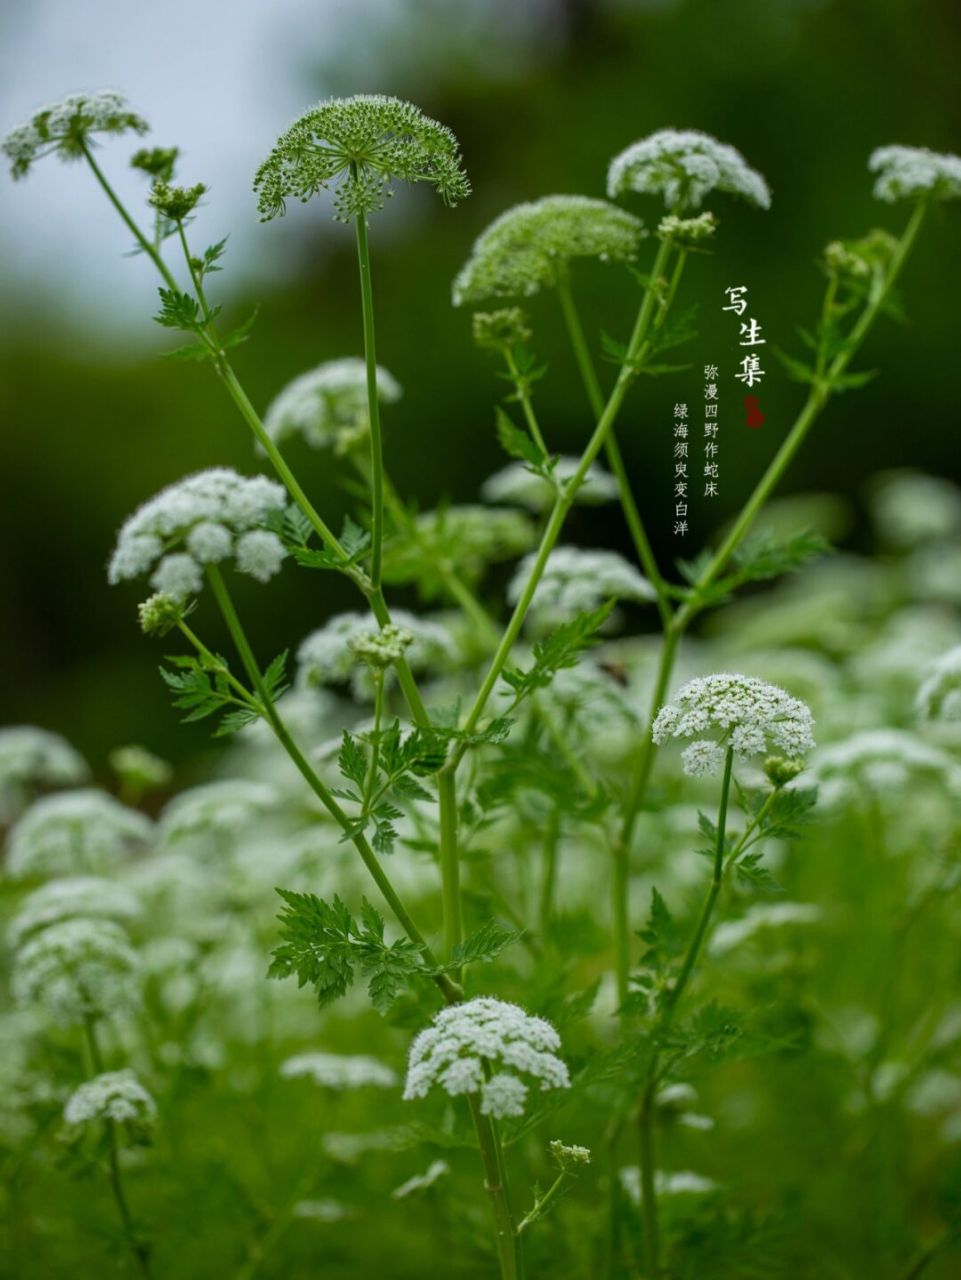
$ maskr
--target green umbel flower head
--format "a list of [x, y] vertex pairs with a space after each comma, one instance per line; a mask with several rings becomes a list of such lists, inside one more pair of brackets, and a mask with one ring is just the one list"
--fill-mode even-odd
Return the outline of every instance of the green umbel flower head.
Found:
[[554, 287], [575, 257], [594, 257], [604, 261], [631, 261], [635, 256], [639, 240], [645, 233], [640, 219], [605, 201], [576, 195], [554, 195], [513, 207], [499, 216], [479, 237], [453, 285], [454, 305], [477, 304], [492, 298], [535, 295], [542, 287]]
[[323, 102], [310, 109], [285, 132], [255, 175], [254, 188], [264, 221], [283, 213], [289, 197], [305, 202], [334, 183], [334, 217], [345, 222], [381, 209], [394, 181], [429, 182], [449, 206], [468, 196], [471, 187], [462, 166], [459, 143], [451, 131], [405, 101], [381, 95], [359, 95]]

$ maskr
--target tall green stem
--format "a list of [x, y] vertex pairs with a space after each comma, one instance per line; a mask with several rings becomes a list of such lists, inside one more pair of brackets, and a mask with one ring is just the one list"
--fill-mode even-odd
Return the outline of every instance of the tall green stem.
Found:
[[[282, 746], [308, 784], [343, 831], [347, 833], [385, 900], [406, 933], [419, 949], [431, 969], [439, 968], [438, 961], [398, 895], [365, 836], [353, 832], [353, 825], [330, 790], [313, 769], [291, 736], [270, 696], [259, 667], [218, 567], [214, 565], [207, 565], [207, 574], [217, 602], [249, 679], [260, 702], [262, 713]], [[442, 973], [435, 973], [432, 977], [448, 1002], [456, 1002], [462, 995], [459, 986]]]
[[468, 1098], [483, 1165], [486, 1189], [490, 1200], [497, 1254], [501, 1280], [522, 1280], [518, 1259], [519, 1249], [503, 1171], [503, 1158], [494, 1120], [481, 1113], [478, 1094], [471, 1094]]
[[558, 843], [560, 830], [560, 808], [555, 805], [551, 811], [545, 828], [543, 844], [543, 873], [539, 909], [539, 928], [542, 939], [546, 937], [553, 917], [557, 872]]
[[384, 507], [383, 488], [383, 459], [377, 372], [374, 314], [370, 260], [366, 216], [363, 212], [357, 215], [355, 222], [362, 306], [368, 401], [370, 445], [371, 449], [371, 500], [372, 512], [371, 535], [371, 579], [375, 590], [380, 588], [382, 572], [383, 520]]
[[[119, 1158], [119, 1146], [116, 1121], [105, 1117], [104, 1122], [107, 1141], [108, 1171], [111, 1188], [125, 1238], [136, 1266], [143, 1280], [151, 1280], [152, 1274], [149, 1246], [139, 1235], [135, 1227], [124, 1188]], [[83, 1021], [88, 1048], [95, 1073], [99, 1075], [104, 1071], [104, 1065], [93, 1019], [88, 1017]]]

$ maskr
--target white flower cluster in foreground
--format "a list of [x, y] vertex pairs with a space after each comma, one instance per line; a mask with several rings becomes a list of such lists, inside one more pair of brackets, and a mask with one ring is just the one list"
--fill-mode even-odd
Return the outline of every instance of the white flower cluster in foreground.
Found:
[[[292, 435], [300, 434], [311, 447], [318, 449], [334, 448], [340, 454], [369, 430], [366, 370], [365, 361], [354, 356], [326, 362], [298, 376], [285, 387], [270, 404], [264, 416], [264, 426], [269, 436], [277, 443]], [[395, 403], [403, 393], [401, 387], [387, 370], [377, 366], [377, 388], [381, 403]]]
[[[351, 679], [353, 693], [360, 701], [369, 698], [373, 688], [370, 674], [356, 653], [355, 642], [369, 635], [372, 623], [370, 615], [352, 612], [335, 615], [322, 627], [307, 637], [298, 648], [298, 683], [306, 686], [345, 682]], [[455, 655], [454, 644], [447, 630], [440, 624], [400, 609], [393, 611], [393, 623], [414, 637], [406, 651], [407, 661], [414, 672], [432, 669], [449, 662]]]
[[938, 659], [919, 688], [917, 698], [917, 708], [919, 717], [924, 720], [961, 721], [961, 646], [955, 646]]
[[639, 240], [645, 234], [640, 219], [603, 200], [577, 195], [554, 195], [510, 208], [493, 221], [474, 243], [470, 256], [453, 283], [453, 305], [477, 304], [491, 298], [534, 295], [543, 287], [553, 287], [564, 275], [572, 258], [594, 257], [604, 261], [631, 261], [635, 256]]
[[107, 572], [111, 585], [153, 571], [150, 581], [155, 590], [179, 602], [202, 590], [204, 566], [233, 558], [237, 570], [265, 583], [278, 572], [287, 553], [278, 535], [261, 527], [271, 515], [284, 511], [286, 493], [280, 485], [263, 476], [243, 477], [228, 468], [213, 468], [187, 477], [163, 490], [134, 513], [121, 528]]
[[148, 130], [148, 124], [132, 111], [121, 94], [112, 90], [68, 95], [56, 103], [37, 111], [28, 123], [15, 128], [6, 135], [0, 147], [11, 164], [13, 178], [25, 177], [34, 162], [45, 155], [57, 152], [65, 159], [78, 158], [94, 134], [119, 134], [130, 131], [141, 134]]
[[802, 756], [814, 747], [812, 714], [805, 704], [782, 689], [753, 677], [736, 674], [716, 674], [691, 680], [657, 713], [652, 732], [655, 743], [662, 743], [670, 738], [696, 738], [682, 753], [683, 770], [691, 776], [704, 776], [720, 772], [728, 746], [738, 755], [745, 757], [776, 749], [792, 757]]
[[15, 956], [11, 984], [14, 1000], [21, 1006], [42, 1008], [55, 1022], [68, 1025], [99, 1017], [136, 1003], [138, 996], [138, 960], [121, 925], [106, 920], [81, 918], [64, 921], [47, 927], [25, 943]]
[[77, 876], [51, 880], [28, 895], [23, 901], [18, 912], [8, 926], [7, 939], [12, 949], [16, 950], [32, 935], [62, 921], [84, 917], [126, 923], [138, 919], [142, 911], [136, 893], [122, 883], [104, 878], [91, 876]]
[[636, 142], [617, 155], [610, 164], [607, 181], [607, 193], [612, 199], [629, 192], [663, 195], [667, 207], [673, 209], [697, 208], [711, 191], [717, 191], [740, 196], [757, 206], [766, 210], [770, 205], [770, 191], [763, 177], [749, 166], [739, 151], [701, 131], [664, 129]]
[[44, 876], [48, 877], [85, 873], [101, 874], [115, 870], [133, 852], [142, 848], [151, 836], [154, 826], [148, 817], [123, 805], [107, 793], [93, 788], [44, 796], [32, 804], [14, 826], [9, 837], [7, 871], [13, 877]]
[[[533, 598], [532, 611], [550, 621], [572, 617], [578, 613], [594, 609], [610, 598], [646, 603], [657, 598], [653, 586], [624, 557], [613, 551], [584, 549], [561, 545], [551, 552]], [[524, 591], [537, 556], [531, 553], [522, 559], [507, 591], [508, 602], [516, 604]]]
[[130, 1070], [102, 1073], [81, 1085], [71, 1094], [64, 1107], [64, 1119], [68, 1125], [75, 1126], [107, 1120], [126, 1125], [140, 1131], [150, 1131], [156, 1119], [156, 1105], [152, 1096]]
[[8, 821], [14, 816], [31, 786], [67, 787], [84, 782], [89, 778], [89, 768], [80, 754], [60, 735], [38, 727], [26, 725], [0, 728], [0, 822]]
[[929, 194], [938, 199], [950, 199], [961, 198], [961, 157], [948, 153], [936, 153], [926, 148], [897, 145], [889, 145], [877, 149], [871, 154], [868, 164], [869, 171], [878, 174], [873, 193], [876, 198], [889, 202], [905, 198], [916, 198]]
[[366, 1055], [342, 1055], [319, 1052], [298, 1054], [281, 1063], [280, 1076], [287, 1078], [307, 1077], [320, 1086], [335, 1090], [344, 1090], [365, 1087], [392, 1088], [400, 1082], [395, 1071], [376, 1058]]
[[[550, 483], [520, 462], [513, 462], [490, 476], [481, 486], [481, 493], [486, 502], [522, 506], [535, 513], [545, 512], [553, 503], [556, 494]], [[576, 493], [575, 502], [587, 505], [601, 504], [616, 499], [618, 495], [617, 483], [613, 476], [597, 463], [588, 472]], [[556, 461], [553, 475], [562, 485], [570, 480], [579, 465], [580, 458], [561, 455]]]
[[516, 1005], [490, 997], [481, 997], [445, 1008], [437, 1014], [431, 1026], [420, 1032], [411, 1046], [404, 1095], [405, 1100], [423, 1098], [435, 1084], [453, 1097], [465, 1094], [481, 1094], [480, 1111], [498, 1118], [522, 1115], [530, 1081], [537, 1082], [542, 1090], [570, 1087], [567, 1065], [555, 1053], [561, 1047], [558, 1033], [546, 1020], [528, 1014]]

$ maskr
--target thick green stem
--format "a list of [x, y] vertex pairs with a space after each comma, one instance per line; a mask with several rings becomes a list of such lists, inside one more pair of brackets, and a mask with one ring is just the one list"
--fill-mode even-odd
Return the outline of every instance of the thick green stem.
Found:
[[[108, 1173], [112, 1191], [124, 1235], [138, 1271], [144, 1280], [151, 1280], [152, 1274], [149, 1247], [136, 1231], [124, 1188], [119, 1159], [119, 1146], [116, 1121], [107, 1117], [104, 1122], [107, 1141]], [[85, 1034], [92, 1064], [96, 1073], [100, 1074], [105, 1070], [93, 1019], [87, 1016], [84, 1021]]]
[[[608, 463], [617, 485], [620, 504], [639, 559], [648, 577], [658, 594], [658, 607], [665, 626], [669, 622], [671, 614], [670, 602], [636, 503], [617, 440], [616, 432], [612, 429], [604, 446]], [[562, 278], [557, 285], [557, 292], [566, 327], [588, 400], [596, 421], [603, 414], [604, 398], [568, 281]]]
[[383, 484], [383, 459], [376, 357], [375, 329], [369, 248], [366, 215], [362, 212], [356, 216], [356, 235], [361, 292], [367, 384], [371, 462], [371, 579], [375, 590], [380, 588], [382, 572], [383, 521], [384, 509]]
[[[241, 660], [261, 705], [262, 713], [282, 746], [308, 784], [343, 831], [350, 834], [350, 838], [381, 893], [403, 929], [418, 948], [431, 969], [440, 968], [437, 959], [399, 897], [365, 836], [353, 832], [353, 825], [330, 790], [313, 769], [296, 744], [279, 714], [264, 683], [263, 677], [218, 567], [214, 565], [207, 565], [207, 575], [218, 604]], [[431, 975], [447, 1001], [453, 1003], [461, 998], [461, 988], [443, 973]]]
[[521, 1273], [518, 1263], [519, 1248], [503, 1174], [503, 1160], [494, 1120], [481, 1113], [478, 1094], [470, 1094], [469, 1101], [484, 1171], [485, 1185], [490, 1201], [497, 1254], [501, 1280], [520, 1280]]

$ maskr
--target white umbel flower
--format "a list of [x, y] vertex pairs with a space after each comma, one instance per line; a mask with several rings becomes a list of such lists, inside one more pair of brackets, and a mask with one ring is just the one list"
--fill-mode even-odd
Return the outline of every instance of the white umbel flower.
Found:
[[640, 219], [603, 200], [577, 195], [553, 195], [510, 208], [491, 223], [476, 241], [468, 259], [453, 283], [453, 305], [478, 304], [493, 298], [532, 296], [543, 287], [552, 287], [562, 280], [574, 258], [592, 257], [602, 261], [633, 261], [644, 230]]
[[[549, 509], [554, 502], [555, 491], [549, 482], [519, 462], [513, 462], [490, 476], [481, 486], [481, 494], [486, 502], [522, 507], [539, 514]], [[576, 491], [575, 502], [586, 505], [596, 505], [615, 500], [618, 495], [617, 483], [613, 476], [598, 464], [594, 464]], [[572, 477], [580, 462], [580, 458], [564, 456], [557, 458], [553, 474], [562, 485]]]
[[929, 195], [937, 199], [961, 199], [961, 157], [948, 153], [936, 153], [926, 148], [897, 145], [890, 145], [876, 149], [871, 155], [868, 162], [869, 171], [877, 175], [873, 193], [876, 198], [889, 202], [907, 198], [918, 198]]
[[320, 1086], [335, 1090], [347, 1090], [365, 1087], [392, 1088], [400, 1082], [396, 1072], [378, 1059], [365, 1055], [342, 1055], [319, 1052], [310, 1052], [289, 1057], [280, 1065], [280, 1075], [285, 1078], [307, 1077]]
[[263, 476], [243, 477], [228, 468], [214, 468], [189, 476], [165, 489], [138, 509], [122, 526], [107, 571], [111, 584], [145, 575], [152, 569], [151, 583], [158, 592], [181, 601], [202, 589], [204, 564], [218, 564], [233, 555], [237, 569], [263, 582], [276, 575], [286, 554], [278, 536], [260, 527], [272, 516], [284, 511], [286, 496], [283, 487]]
[[101, 877], [78, 876], [51, 880], [27, 896], [7, 929], [7, 939], [11, 949], [16, 950], [33, 934], [68, 919], [85, 918], [112, 920], [124, 924], [138, 919], [141, 913], [140, 903], [135, 893], [123, 883]]
[[6, 135], [0, 147], [10, 163], [13, 178], [25, 177], [34, 162], [48, 154], [59, 153], [62, 159], [76, 159], [82, 155], [84, 146], [93, 146], [93, 136], [100, 134], [145, 133], [148, 128], [147, 123], [132, 111], [121, 94], [112, 90], [71, 94], [54, 104], [37, 111], [28, 123], [15, 128]]
[[[622, 556], [613, 551], [583, 549], [570, 546], [559, 546], [551, 552], [533, 598], [532, 612], [551, 622], [572, 617], [578, 613], [594, 609], [610, 598], [646, 603], [657, 598], [652, 584]], [[523, 593], [537, 557], [532, 552], [522, 560], [508, 588], [507, 596], [510, 603], [516, 604]]]
[[693, 679], [679, 690], [673, 701], [661, 708], [651, 729], [654, 741], [660, 744], [671, 738], [697, 740], [682, 754], [685, 772], [702, 775], [719, 772], [729, 746], [740, 756], [745, 757], [774, 750], [783, 752], [792, 757], [802, 756], [813, 748], [813, 718], [808, 706], [779, 687], [752, 677], [735, 674], [718, 674]]
[[48, 877], [85, 873], [101, 874], [113, 871], [133, 853], [142, 849], [151, 837], [154, 825], [148, 817], [123, 805], [107, 793], [94, 789], [82, 789], [43, 797], [29, 807], [12, 829], [9, 837], [7, 871], [13, 877], [41, 876]]
[[110, 1121], [127, 1126], [142, 1133], [147, 1132], [154, 1126], [157, 1109], [153, 1098], [131, 1070], [102, 1073], [81, 1085], [69, 1096], [64, 1108], [64, 1121], [71, 1126], [79, 1126], [100, 1121]]
[[[360, 701], [372, 697], [373, 687], [369, 672], [357, 655], [355, 644], [370, 634], [372, 622], [370, 615], [352, 612], [336, 615], [302, 642], [298, 650], [298, 683], [303, 687], [341, 683], [350, 680], [354, 696]], [[408, 663], [414, 672], [441, 667], [450, 663], [456, 657], [453, 641], [445, 626], [398, 608], [392, 612], [392, 623], [413, 637], [405, 652]]]
[[608, 170], [607, 193], [612, 199], [629, 192], [664, 196], [666, 208], [681, 209], [700, 207], [705, 196], [714, 190], [739, 196], [764, 210], [770, 207], [770, 190], [761, 174], [750, 168], [739, 151], [701, 131], [664, 129], [632, 144], [613, 159]]
[[[313, 449], [333, 449], [340, 453], [369, 430], [366, 366], [362, 359], [352, 357], [329, 361], [296, 377], [272, 401], [264, 416], [264, 426], [269, 436], [278, 443], [290, 436], [300, 434]], [[395, 403], [402, 394], [401, 387], [387, 370], [377, 366], [378, 397], [381, 403]]]
[[513, 1004], [490, 997], [481, 997], [446, 1008], [437, 1014], [431, 1026], [420, 1032], [411, 1046], [404, 1095], [405, 1100], [423, 1098], [436, 1084], [451, 1096], [479, 1093], [481, 1111], [497, 1118], [522, 1114], [529, 1085], [536, 1082], [542, 1091], [571, 1085], [567, 1066], [556, 1054], [561, 1040], [551, 1024]]
[[917, 701], [917, 711], [920, 719], [928, 721], [961, 721], [961, 644], [949, 650], [937, 660], [918, 690]]
[[99, 1018], [135, 1004], [138, 997], [138, 960], [122, 927], [107, 920], [75, 919], [52, 925], [28, 940], [15, 956], [11, 984], [14, 1000], [22, 1006], [40, 1008], [59, 1024], [71, 1025], [89, 1018]]

